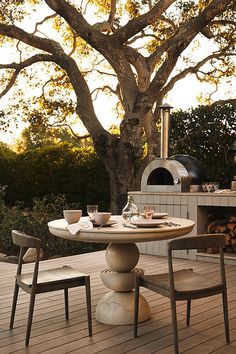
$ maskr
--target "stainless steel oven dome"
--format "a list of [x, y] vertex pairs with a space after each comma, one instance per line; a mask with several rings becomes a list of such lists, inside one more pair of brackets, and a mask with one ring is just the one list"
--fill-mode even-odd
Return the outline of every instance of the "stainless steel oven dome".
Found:
[[176, 155], [169, 158], [157, 158], [150, 163], [146, 168], [143, 173], [141, 181], [141, 191], [160, 192], [186, 192], [195, 191], [199, 190], [202, 181], [206, 180], [206, 174], [204, 165], [200, 161], [193, 157], [188, 155]]

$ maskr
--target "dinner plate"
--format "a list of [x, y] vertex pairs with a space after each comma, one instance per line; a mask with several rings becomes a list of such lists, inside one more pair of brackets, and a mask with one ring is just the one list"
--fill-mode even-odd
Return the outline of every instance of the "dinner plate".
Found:
[[151, 227], [156, 227], [164, 223], [164, 221], [160, 220], [156, 220], [150, 219], [152, 220], [145, 219], [141, 219], [143, 220], [139, 220], [131, 221], [130, 223], [138, 227], [150, 228]]
[[[103, 227], [108, 227], [113, 225], [117, 223], [118, 223], [118, 221], [110, 219], [106, 224], [102, 224], [102, 228]], [[98, 226], [98, 227], [101, 226], [101, 224], [97, 223], [94, 221], [92, 221], [94, 227], [95, 225], [95, 227]]]
[[[157, 219], [162, 218], [168, 215], [168, 213], [164, 213], [158, 212], [160, 213], [157, 212], [153, 214], [152, 219]], [[140, 216], [145, 217], [145, 214], [144, 213], [140, 213]]]

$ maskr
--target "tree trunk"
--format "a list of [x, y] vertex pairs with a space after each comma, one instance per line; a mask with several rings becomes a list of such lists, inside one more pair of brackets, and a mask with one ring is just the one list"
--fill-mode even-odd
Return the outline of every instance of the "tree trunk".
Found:
[[111, 197], [110, 202], [110, 209], [112, 213], [116, 214], [120, 214], [127, 200], [127, 192], [133, 189], [133, 187], [135, 184], [135, 167], [140, 159], [140, 155], [137, 156], [136, 152], [136, 148], [140, 148], [142, 144], [139, 138], [139, 146], [134, 147], [129, 141], [124, 142], [121, 138], [115, 138], [111, 135], [106, 135], [106, 137], [103, 135], [99, 135], [94, 140], [94, 144], [95, 148], [98, 153], [102, 158], [109, 176], [110, 184]]

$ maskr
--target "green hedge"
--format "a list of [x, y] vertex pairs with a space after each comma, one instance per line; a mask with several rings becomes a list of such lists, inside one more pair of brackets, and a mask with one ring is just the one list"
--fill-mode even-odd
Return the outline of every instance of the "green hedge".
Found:
[[5, 164], [5, 171], [8, 170], [7, 175], [7, 179], [0, 177], [0, 184], [7, 185], [6, 195], [5, 200], [7, 204], [14, 205], [17, 201], [21, 201], [26, 206], [32, 206], [32, 199], [36, 197], [42, 198], [44, 195], [55, 194], [61, 194], [65, 195], [68, 201], [78, 203], [85, 213], [86, 205], [94, 203], [99, 204], [101, 210], [109, 208], [110, 199], [109, 182], [107, 174], [103, 164], [92, 148], [74, 148], [64, 145], [54, 146], [41, 149], [37, 149], [19, 154], [8, 160], [8, 164]]
[[170, 154], [174, 155], [179, 154], [186, 154], [198, 158], [206, 167], [208, 177], [208, 181], [220, 181], [220, 188], [230, 188], [232, 176], [236, 173], [235, 166], [232, 155], [229, 150], [236, 136], [236, 103], [233, 104], [229, 103], [227, 104], [214, 104], [210, 106], [200, 106], [194, 109], [187, 111], [181, 111], [174, 112], [171, 116], [170, 143]]

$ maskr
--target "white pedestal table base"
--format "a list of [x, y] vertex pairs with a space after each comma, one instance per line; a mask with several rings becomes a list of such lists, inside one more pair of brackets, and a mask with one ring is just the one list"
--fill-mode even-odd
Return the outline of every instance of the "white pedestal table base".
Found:
[[[102, 298], [98, 304], [95, 315], [96, 319], [104, 324], [121, 325], [133, 324], [134, 320], [134, 294], [135, 278], [136, 274], [143, 274], [144, 270], [135, 267], [139, 259], [139, 251], [137, 245], [134, 243], [112, 243], [107, 247], [106, 254], [106, 261], [110, 268], [101, 272], [101, 278], [105, 286], [112, 290]], [[150, 309], [148, 304], [144, 297], [140, 295], [139, 304], [139, 322], [143, 322], [150, 318]]]

